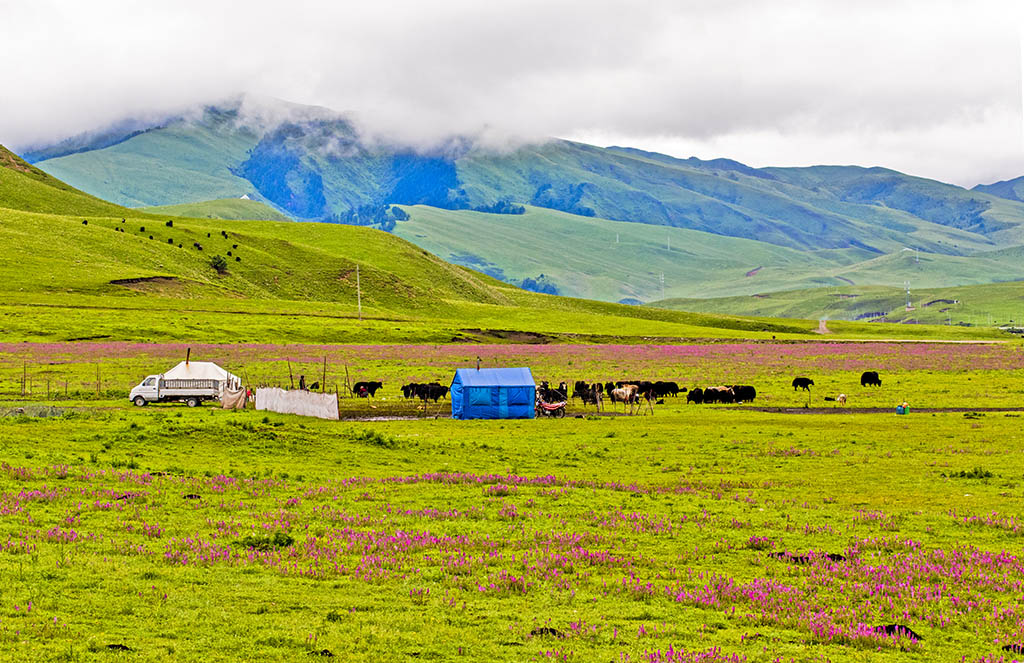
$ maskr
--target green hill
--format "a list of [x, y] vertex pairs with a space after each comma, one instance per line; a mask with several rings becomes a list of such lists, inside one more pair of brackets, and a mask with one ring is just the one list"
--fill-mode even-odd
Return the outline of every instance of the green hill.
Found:
[[479, 146], [472, 136], [457, 137], [428, 151], [363, 141], [346, 115], [280, 102], [262, 114], [283, 118], [270, 123], [253, 120], [243, 100], [121, 134], [98, 133], [93, 143], [84, 138], [32, 152], [41, 168], [91, 193], [130, 206], [163, 205], [248, 195], [268, 201], [295, 219], [389, 225], [385, 206], [422, 204], [440, 208], [491, 211], [521, 204], [614, 220], [691, 229], [805, 250], [853, 247], [886, 254], [907, 246], [929, 252], [959, 255], [1024, 243], [1024, 203], [880, 168], [834, 167], [756, 169], [730, 160], [681, 159], [628, 148], [604, 148], [563, 140], [549, 140], [499, 152]]
[[763, 293], [803, 287], [858, 285], [894, 285], [909, 280], [917, 287], [934, 287], [1024, 278], [1024, 263], [1012, 253], [980, 253], [972, 257], [902, 251], [883, 255], [856, 248], [815, 251], [802, 251], [751, 240], [686, 229], [619, 222], [533, 207], [518, 215], [445, 210], [424, 206], [404, 207], [410, 220], [397, 222], [392, 232], [448, 260], [489, 273], [497, 278], [537, 289], [550, 289], [566, 295], [612, 301], [629, 300], [650, 301], [667, 297], [700, 298]]
[[3, 146], [0, 146], [0, 207], [53, 214], [104, 214], [117, 215], [127, 211], [123, 208], [86, 194], [68, 185], [44, 171], [29, 164]]
[[[845, 284], [898, 286], [909, 279], [919, 287], [940, 287], [1024, 278], [1018, 265], [993, 253], [1024, 244], [1024, 202], [1014, 199], [1014, 181], [971, 190], [882, 168], [819, 166], [807, 168], [753, 168], [729, 159], [684, 159], [623, 147], [604, 148], [563, 140], [547, 140], [499, 152], [479, 146], [473, 137], [457, 137], [428, 151], [363, 141], [350, 118], [330, 111], [277, 102], [254, 113], [243, 100], [147, 125], [131, 122], [32, 151], [40, 169], [104, 199], [168, 216], [281, 218], [263, 208], [239, 209], [220, 201], [248, 195], [295, 219], [371, 226], [388, 230], [444, 258], [534, 290], [614, 301], [644, 302], [667, 297], [716, 297]], [[915, 264], [908, 264], [903, 249], [914, 250]]]
[[883, 320], [896, 323], [950, 324], [987, 327], [1024, 325], [1024, 281], [938, 288], [911, 288], [910, 307], [907, 307], [907, 291], [901, 288], [878, 286], [854, 286], [804, 289], [747, 296], [704, 299], [669, 299], [652, 303], [652, 306], [681, 310], [749, 316], [765, 316], [775, 318], [846, 320]]
[[237, 198], [228, 198], [216, 200], [161, 206], [137, 208], [143, 212], [160, 216], [242, 220], [260, 220], [291, 221], [290, 217], [282, 214], [265, 203], [253, 200]]
[[[467, 268], [453, 265], [396, 236], [370, 228], [329, 224], [175, 218], [171, 221], [106, 204], [112, 215], [85, 214], [97, 202], [60, 183], [41, 184], [16, 161], [18, 168], [0, 168], [0, 202], [16, 200], [12, 192], [33, 190], [29, 207], [39, 206], [37, 185], [59, 191], [67, 208], [58, 215], [0, 207], [0, 240], [7, 251], [0, 267], [0, 338], [7, 340], [97, 339], [286, 342], [298, 340], [332, 342], [560, 340], [569, 338], [634, 342], [662, 338], [807, 336], [815, 325], [676, 312], [529, 293]], [[219, 273], [210, 263], [215, 254], [226, 258], [226, 269]]]

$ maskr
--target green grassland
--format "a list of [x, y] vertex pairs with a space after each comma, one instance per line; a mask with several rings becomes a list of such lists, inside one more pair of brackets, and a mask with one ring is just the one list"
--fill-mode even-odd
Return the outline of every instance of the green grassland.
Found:
[[245, 220], [258, 220], [289, 221], [290, 218], [264, 203], [258, 201], [238, 198], [223, 199], [181, 204], [139, 208], [141, 212], [161, 216]]
[[[42, 182], [10, 167], [0, 169], [0, 202], [34, 211], [0, 207], [0, 238], [9, 250], [0, 266], [0, 331], [5, 340], [109, 339], [114, 340], [185, 339], [198, 341], [387, 342], [479, 340], [479, 330], [532, 332], [550, 340], [622, 340], [640, 342], [668, 338], [809, 338], [818, 328], [814, 321], [786, 322], [678, 312], [542, 295], [521, 290], [475, 271], [449, 263], [397, 237], [365, 227], [264, 221], [243, 221], [155, 217], [98, 201], [61, 183]], [[861, 324], [833, 330], [845, 336], [927, 337], [936, 334], [961, 338], [995, 337], [998, 333], [985, 330], [904, 329]], [[209, 263], [214, 254], [227, 259], [226, 269], [220, 274]]]
[[[848, 284], [897, 286], [909, 279], [917, 287], [939, 287], [1024, 278], [1024, 269], [1017, 249], [966, 256], [901, 251], [881, 256], [858, 248], [802, 251], [752, 240], [680, 228], [612, 221], [528, 206], [525, 214], [514, 215], [445, 210], [420, 205], [405, 208], [411, 219], [398, 223], [392, 232], [448, 260], [480, 269], [500, 270], [505, 278], [519, 281], [544, 275], [566, 295], [613, 301], [629, 298], [644, 301], [672, 298], [709, 298]], [[699, 305], [696, 310], [715, 310]]]
[[231, 170], [258, 141], [258, 136], [244, 127], [237, 127], [232, 118], [219, 113], [206, 113], [200, 131], [194, 131], [186, 123], [176, 122], [152, 131], [146, 131], [130, 139], [96, 151], [79, 152], [46, 161], [46, 171], [81, 190], [96, 191], [106, 199], [118, 204], [130, 207], [176, 204], [235, 197], [256, 192], [251, 183], [233, 174]]
[[652, 303], [656, 307], [682, 310], [782, 318], [819, 318], [852, 320], [862, 316], [896, 322], [987, 326], [998, 325], [1007, 326], [1024, 324], [1024, 281], [1004, 283], [938, 288], [913, 288], [911, 292], [911, 309], [907, 309], [907, 292], [902, 288], [875, 286], [847, 286], [764, 293], [752, 296], [706, 299], [671, 299]]
[[[0, 542], [0, 659], [41, 661], [397, 660], [568, 661], [993, 661], [1024, 636], [1018, 602], [1024, 566], [1018, 504], [1024, 495], [1022, 344], [991, 329], [835, 322], [820, 336], [817, 320], [776, 320], [629, 306], [531, 293], [444, 260], [398, 237], [367, 228], [316, 224], [153, 217], [86, 196], [14, 163], [0, 177]], [[675, 379], [685, 386], [745, 383], [759, 389], [753, 406], [695, 406], [678, 396], [635, 416], [601, 416], [573, 402], [569, 419], [459, 423], [446, 418], [447, 401], [420, 410], [397, 395], [404, 381], [448, 380], [455, 366], [472, 366], [479, 356], [486, 366], [532, 366], [537, 380]], [[386, 388], [373, 400], [341, 398], [345, 417], [413, 416], [399, 420], [332, 422], [258, 412], [164, 405], [136, 408], [125, 402], [128, 387], [179, 362], [188, 347], [195, 359], [214, 360], [256, 385], [326, 378], [329, 391], [359, 379], [383, 379]], [[865, 628], [903, 623], [924, 639], [880, 638]], [[860, 388], [859, 372], [882, 370], [882, 387]], [[891, 337], [983, 343], [875, 343]], [[793, 391], [794, 374], [816, 379], [811, 392]], [[226, 273], [212, 269], [209, 257], [230, 252]], [[923, 407], [1006, 410], [925, 413]], [[913, 414], [897, 417], [891, 407], [909, 400]], [[660, 345], [684, 338], [711, 341], [701, 345]], [[764, 406], [805, 411], [799, 415], [760, 411]], [[847, 393], [847, 409], [823, 399]], [[360, 320], [355, 283], [357, 268], [364, 313]]]
[[[1015, 595], [997, 584], [1018, 581], [1013, 563], [1022, 548], [1013, 517], [1024, 487], [1018, 415], [777, 415], [699, 407], [651, 417], [462, 423], [440, 420], [342, 424], [259, 413], [153, 407], [140, 410], [87, 410], [52, 418], [0, 417], [4, 448], [2, 472], [0, 639], [7, 654], [22, 660], [295, 660], [323, 650], [355, 661], [413, 657], [440, 660], [632, 660], [671, 647], [747, 656], [747, 660], [928, 661], [978, 660], [1016, 639]], [[819, 637], [809, 626], [809, 612], [835, 610], [837, 622], [905, 623], [925, 639], [918, 643]], [[847, 561], [798, 564], [768, 557], [776, 551], [841, 553]], [[754, 587], [774, 583], [785, 601], [763, 606]], [[869, 589], [879, 575], [894, 584], [880, 601]], [[990, 551], [1010, 560], [1005, 571], [982, 557]], [[921, 598], [934, 583], [944, 584], [949, 596]], [[978, 609], [956, 606], [965, 595]]]

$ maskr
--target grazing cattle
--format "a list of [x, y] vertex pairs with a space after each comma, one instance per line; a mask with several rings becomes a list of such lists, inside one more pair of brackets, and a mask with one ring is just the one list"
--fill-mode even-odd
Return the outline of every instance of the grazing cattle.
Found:
[[680, 388], [676, 382], [668, 381], [657, 381], [653, 383], [654, 394], [660, 398], [668, 395], [675, 396], [680, 392]]
[[365, 397], [367, 396], [374, 397], [376, 392], [383, 387], [383, 383], [379, 381], [361, 381], [354, 384], [352, 390], [353, 393], [361, 397]]
[[801, 388], [809, 392], [809, 387], [814, 385], [814, 381], [812, 379], [804, 377], [797, 377], [793, 379], [792, 384], [794, 391]]
[[757, 393], [755, 387], [748, 385], [733, 385], [732, 388], [736, 402], [753, 402]]
[[423, 401], [432, 400], [435, 402], [447, 396], [449, 388], [436, 382], [430, 383], [410, 383], [403, 385], [401, 389], [403, 396], [408, 399], [418, 398]]
[[841, 394], [840, 393], [836, 400], [841, 405], [845, 406], [847, 399], [847, 397], [845, 393]]
[[449, 391], [449, 387], [441, 385], [437, 382], [417, 385], [416, 396], [424, 401], [429, 399], [435, 402], [446, 397]]
[[866, 371], [862, 373], [861, 382], [862, 387], [865, 386], [881, 386], [881, 381], [877, 372], [875, 371]]
[[537, 391], [543, 401], [550, 403], [565, 401], [567, 400], [568, 390], [565, 382], [561, 382], [558, 389], [550, 388], [548, 381], [542, 381], [538, 387]]
[[633, 412], [633, 407], [638, 403], [639, 397], [639, 387], [636, 385], [624, 385], [613, 389], [610, 395], [613, 402], [622, 402], [624, 406], [624, 413], [626, 404], [629, 405], [631, 415]]
[[595, 405], [596, 409], [600, 412], [602, 403], [602, 392], [600, 383], [595, 383], [582, 392], [580, 395], [584, 405]]
[[731, 403], [735, 402], [735, 395], [731, 387], [723, 386], [717, 386], [704, 389], [704, 403]]
[[582, 399], [585, 397], [585, 393], [589, 391], [590, 387], [585, 381], [579, 380], [574, 383], [574, 386], [572, 394], [572, 398], [574, 399], [578, 397]]
[[703, 390], [698, 387], [689, 391], [687, 395], [687, 403], [703, 404]]

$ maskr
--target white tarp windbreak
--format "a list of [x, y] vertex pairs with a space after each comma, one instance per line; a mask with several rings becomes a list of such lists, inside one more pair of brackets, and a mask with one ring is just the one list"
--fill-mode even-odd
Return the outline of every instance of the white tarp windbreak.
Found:
[[255, 394], [255, 406], [257, 410], [265, 410], [281, 413], [316, 417], [324, 419], [339, 420], [337, 394], [328, 394], [318, 393], [301, 390], [285, 390], [273, 387], [267, 388], [257, 388]]

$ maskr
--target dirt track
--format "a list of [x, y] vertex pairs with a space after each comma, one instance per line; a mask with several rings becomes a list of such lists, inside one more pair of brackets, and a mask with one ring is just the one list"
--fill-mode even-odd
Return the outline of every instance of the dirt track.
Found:
[[[860, 408], [836, 406], [832, 407], [796, 407], [792, 408], [748, 406], [733, 406], [725, 409], [750, 410], [772, 413], [787, 414], [896, 414], [895, 407], [883, 408]], [[922, 413], [972, 413], [1024, 412], [1024, 407], [965, 407], [943, 408], [911, 407], [909, 414]]]

